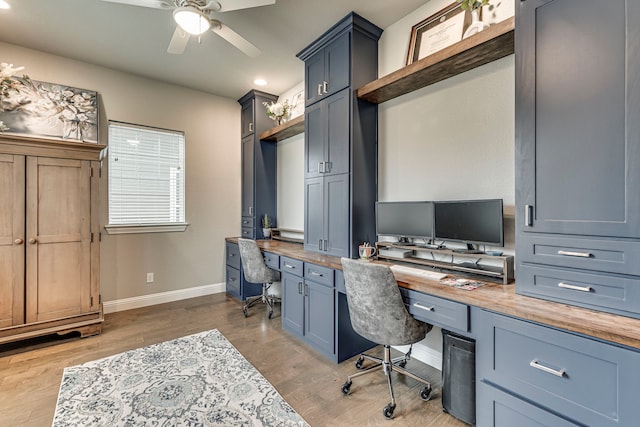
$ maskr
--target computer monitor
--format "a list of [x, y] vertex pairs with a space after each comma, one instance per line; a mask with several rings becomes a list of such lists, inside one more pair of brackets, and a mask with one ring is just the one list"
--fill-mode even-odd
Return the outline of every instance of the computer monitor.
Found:
[[503, 199], [484, 199], [482, 200], [452, 201], [434, 202], [434, 230], [435, 238], [450, 241], [458, 241], [466, 243], [469, 249], [473, 249], [473, 244], [484, 244], [492, 246], [504, 246], [503, 218]]
[[377, 235], [382, 236], [393, 236], [398, 238], [402, 242], [406, 242], [406, 238], [420, 238], [429, 241], [433, 239], [433, 202], [427, 201], [409, 201], [405, 202], [376, 202], [376, 227]]

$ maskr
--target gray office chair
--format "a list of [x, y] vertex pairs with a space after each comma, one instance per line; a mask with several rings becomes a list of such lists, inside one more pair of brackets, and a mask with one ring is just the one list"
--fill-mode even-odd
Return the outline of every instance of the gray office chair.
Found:
[[[431, 329], [432, 325], [421, 322], [415, 319], [407, 312], [396, 281], [391, 271], [387, 266], [364, 261], [341, 258], [342, 263], [350, 318], [354, 331], [368, 340], [384, 345], [384, 359], [362, 353], [355, 366], [363, 370], [349, 376], [342, 386], [342, 394], [349, 395], [353, 378], [383, 369], [387, 379], [391, 401], [383, 410], [383, 415], [387, 418], [392, 418], [396, 405], [392, 383], [391, 373], [397, 371], [426, 385], [420, 392], [422, 400], [429, 400], [433, 389], [428, 381], [404, 369], [410, 357], [411, 349], [403, 356], [391, 359], [390, 352], [392, 345], [411, 345], [422, 340]], [[375, 362], [372, 366], [363, 368], [363, 363], [365, 359]]]
[[239, 238], [238, 241], [243, 270], [246, 280], [253, 283], [262, 283], [262, 291], [261, 295], [246, 298], [243, 310], [244, 317], [248, 317], [248, 308], [259, 302], [267, 304], [268, 308], [268, 318], [272, 318], [274, 303], [282, 301], [281, 299], [268, 293], [269, 289], [272, 285], [274, 281], [280, 280], [280, 273], [267, 267], [260, 249], [254, 240]]

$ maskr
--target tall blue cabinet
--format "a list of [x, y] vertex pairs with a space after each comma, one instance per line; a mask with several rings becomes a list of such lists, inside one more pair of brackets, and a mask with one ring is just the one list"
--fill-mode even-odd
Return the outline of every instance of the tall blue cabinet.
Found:
[[640, 2], [617, 0], [604, 2], [593, 0], [533, 0], [519, 1], [516, 17], [516, 250], [517, 255], [516, 288], [518, 293], [633, 317], [640, 318], [640, 125], [637, 118], [640, 101], [640, 53], [637, 48], [640, 44]]
[[263, 102], [277, 102], [277, 96], [256, 90], [252, 90], [238, 100], [241, 106], [242, 181], [241, 204], [241, 236], [250, 239], [263, 239], [261, 219], [267, 213], [275, 224], [277, 207], [277, 187], [276, 183], [277, 167], [277, 149], [274, 143], [260, 141], [259, 135], [274, 126], [274, 121], [267, 116]]
[[354, 257], [357, 253], [357, 247], [364, 242], [375, 242], [375, 213], [377, 162], [377, 106], [357, 98], [355, 92], [357, 88], [377, 78], [378, 49], [377, 42], [383, 30], [356, 14], [350, 13], [297, 55], [305, 64], [306, 107], [305, 112], [305, 250], [337, 256]]

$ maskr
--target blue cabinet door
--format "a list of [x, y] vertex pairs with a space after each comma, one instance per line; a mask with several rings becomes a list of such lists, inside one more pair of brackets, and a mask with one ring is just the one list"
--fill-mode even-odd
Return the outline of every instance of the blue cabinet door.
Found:
[[283, 272], [281, 276], [282, 292], [282, 303], [281, 307], [282, 313], [282, 327], [287, 330], [301, 337], [304, 335], [304, 283], [302, 277], [296, 276], [292, 274], [287, 274]]
[[306, 105], [308, 106], [319, 100], [327, 97], [348, 86], [350, 82], [350, 33], [346, 32], [341, 35], [311, 56], [305, 60], [305, 71]]
[[309, 280], [305, 280], [304, 287], [305, 298], [304, 307], [305, 305], [304, 333], [307, 340], [319, 350], [329, 356], [333, 356], [334, 352], [335, 335], [334, 288], [316, 283]]
[[516, 224], [520, 233], [536, 232], [599, 236], [640, 238], [640, 163], [637, 158], [640, 147], [640, 123], [637, 119], [640, 91], [637, 83], [640, 79], [640, 34], [635, 23], [640, 22], [640, 3], [636, 1], [612, 0], [605, 2], [594, 0], [531, 0], [517, 2], [516, 30]]
[[325, 252], [331, 255], [339, 257], [349, 257], [350, 243], [349, 223], [350, 213], [350, 207], [349, 188], [350, 178], [349, 174], [328, 176], [324, 178], [324, 204], [325, 211], [324, 216], [325, 230], [324, 234], [326, 237]]
[[[243, 218], [254, 218], [254, 152], [255, 148], [253, 136], [249, 136], [242, 139], [241, 146], [241, 166], [242, 188], [241, 213]], [[254, 238], [253, 235], [246, 238]], [[243, 227], [246, 228], [254, 228], [252, 227]]]

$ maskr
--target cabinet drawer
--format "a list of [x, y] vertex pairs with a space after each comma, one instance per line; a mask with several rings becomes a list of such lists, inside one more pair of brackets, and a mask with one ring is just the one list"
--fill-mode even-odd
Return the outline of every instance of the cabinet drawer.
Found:
[[295, 275], [303, 278], [304, 270], [304, 265], [303, 261], [287, 257], [281, 257], [280, 268], [283, 273], [287, 273]]
[[311, 280], [317, 283], [332, 287], [334, 286], [334, 270], [330, 268], [309, 263], [304, 263], [304, 275], [305, 279]]
[[241, 231], [241, 235], [243, 238], [252, 239], [254, 238], [254, 228], [250, 227], [242, 227]]
[[579, 425], [563, 419], [505, 392], [479, 381], [478, 385], [476, 402], [477, 406], [477, 425], [491, 427], [512, 427], [517, 426], [521, 427], [550, 426], [564, 427], [577, 426]]
[[484, 380], [523, 397], [535, 404], [583, 424], [597, 426], [621, 426], [634, 425], [640, 415], [640, 409], [637, 401], [640, 385], [640, 353], [551, 328], [504, 316], [481, 311], [479, 315], [479, 332], [477, 360], [478, 373]]
[[518, 236], [517, 247], [518, 259], [519, 263], [526, 262], [614, 273], [640, 275], [640, 242], [635, 241], [615, 240], [558, 236], [540, 236], [524, 233]]
[[264, 252], [264, 256], [265, 262], [268, 267], [273, 269], [275, 270], [279, 270], [280, 268], [280, 256], [272, 253], [266, 252]]
[[226, 270], [226, 292], [230, 294], [236, 298], [240, 298], [240, 271], [227, 265]]
[[534, 265], [518, 265], [519, 279], [517, 283], [519, 293], [528, 295], [586, 307], [634, 317], [640, 317], [640, 279], [587, 272], [571, 271], [559, 268]]
[[236, 269], [239, 270], [241, 265], [241, 261], [238, 244], [230, 243], [226, 242], [226, 265], [227, 265]]
[[408, 310], [416, 319], [448, 329], [456, 329], [460, 331], [469, 331], [469, 307], [465, 304], [452, 301], [414, 291], [401, 288], [401, 292]]
[[335, 286], [337, 291], [341, 293], [346, 294], [346, 289], [344, 279], [344, 274], [342, 270], [335, 270]]
[[255, 226], [255, 219], [256, 218], [252, 217], [243, 216], [241, 220], [241, 226], [244, 227], [254, 228]]

